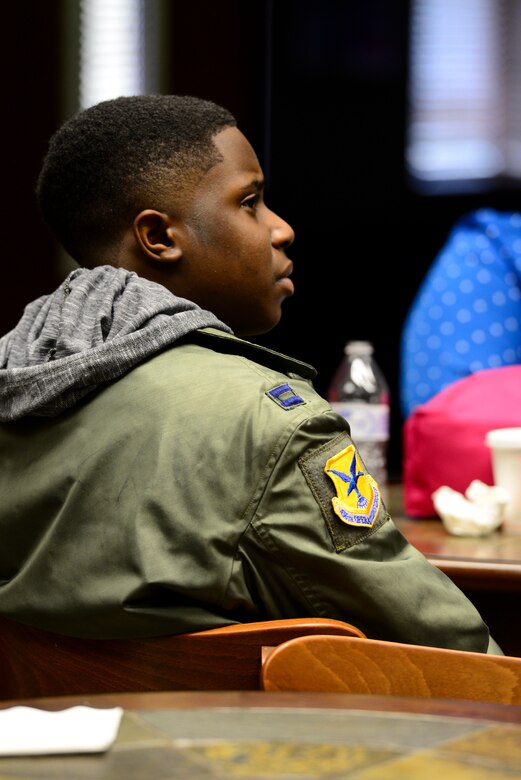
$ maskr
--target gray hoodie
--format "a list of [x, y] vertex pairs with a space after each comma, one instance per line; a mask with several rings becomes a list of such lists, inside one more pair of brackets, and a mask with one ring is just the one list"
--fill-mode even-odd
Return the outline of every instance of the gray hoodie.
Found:
[[91, 270], [80, 268], [72, 272], [53, 294], [41, 297], [29, 304], [17, 326], [0, 340], [0, 422], [13, 421], [28, 415], [55, 416], [74, 406], [77, 401], [103, 384], [112, 381], [152, 355], [198, 328], [211, 327], [230, 333], [230, 329], [210, 312], [202, 309], [190, 301], [175, 296], [162, 286], [123, 269], [110, 266], [100, 266]]

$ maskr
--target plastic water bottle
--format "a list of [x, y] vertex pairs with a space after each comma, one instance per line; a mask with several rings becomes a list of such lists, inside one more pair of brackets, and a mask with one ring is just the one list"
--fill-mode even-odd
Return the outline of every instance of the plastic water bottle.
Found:
[[387, 492], [388, 476], [387, 458], [390, 424], [390, 399], [388, 383], [373, 356], [373, 345], [367, 341], [348, 341], [344, 349], [344, 356], [334, 375], [328, 390], [328, 399], [333, 409], [349, 422], [353, 441], [356, 446], [368, 472], [379, 484], [385, 501]]

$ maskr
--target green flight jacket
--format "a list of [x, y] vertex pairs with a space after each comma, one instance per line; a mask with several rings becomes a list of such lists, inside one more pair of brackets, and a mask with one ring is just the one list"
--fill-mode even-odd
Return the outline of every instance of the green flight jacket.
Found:
[[500, 654], [479, 614], [461, 591], [403, 538], [381, 502], [371, 499], [378, 509], [370, 525], [347, 525], [333, 507], [337, 486], [326, 467], [353, 450], [348, 424], [314, 391], [311, 381], [315, 373], [312, 367], [210, 328], [193, 333], [82, 400], [72, 409], [53, 418], [30, 417], [0, 425], [0, 529], [0, 613], [49, 630], [70, 635], [103, 638], [166, 635], [250, 621], [303, 616], [331, 617], [354, 623], [371, 638]]

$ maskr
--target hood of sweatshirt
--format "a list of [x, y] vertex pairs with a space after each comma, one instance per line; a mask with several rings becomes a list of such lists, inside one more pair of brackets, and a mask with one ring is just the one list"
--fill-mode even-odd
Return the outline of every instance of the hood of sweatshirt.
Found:
[[101, 266], [91, 270], [80, 268], [73, 271], [53, 294], [38, 298], [27, 306], [17, 326], [0, 340], [0, 422], [13, 421], [29, 415], [54, 416], [74, 406], [77, 401], [100, 386], [117, 378], [144, 360], [193, 331], [209, 327], [232, 333], [230, 329], [210, 312], [202, 309], [190, 301], [175, 296], [162, 286], [123, 269], [109, 266]]

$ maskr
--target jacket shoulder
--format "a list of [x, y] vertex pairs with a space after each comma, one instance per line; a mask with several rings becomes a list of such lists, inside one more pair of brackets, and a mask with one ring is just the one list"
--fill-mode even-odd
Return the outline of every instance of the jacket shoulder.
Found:
[[191, 333], [187, 339], [189, 341], [225, 354], [233, 354], [246, 357], [251, 360], [274, 370], [289, 374], [293, 373], [305, 379], [314, 379], [317, 374], [316, 370], [309, 364], [273, 350], [212, 328], [204, 328]]

